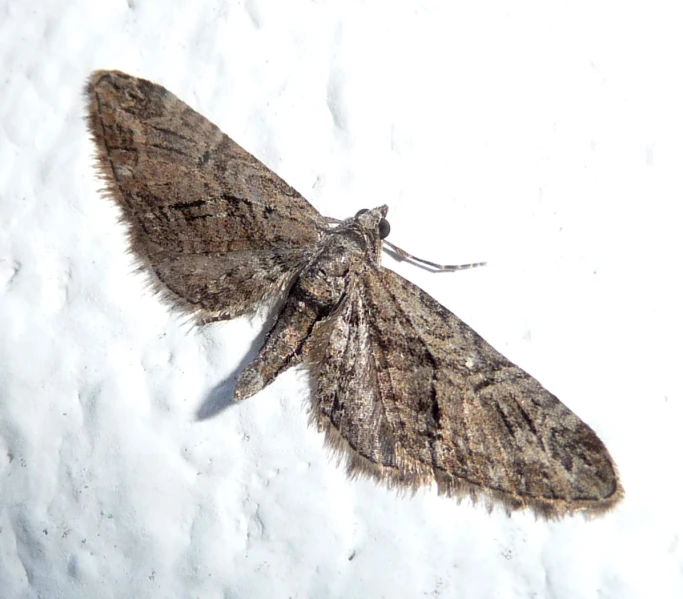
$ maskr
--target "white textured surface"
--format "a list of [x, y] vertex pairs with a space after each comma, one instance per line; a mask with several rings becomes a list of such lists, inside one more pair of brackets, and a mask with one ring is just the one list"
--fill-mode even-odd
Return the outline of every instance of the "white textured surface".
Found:
[[[79, 0], [66, 2], [0, 1], [0, 591], [2, 599], [45, 597], [360, 598], [431, 597], [682, 598], [683, 560], [680, 459], [683, 454], [681, 363], [681, 212], [683, 188], [683, 40], [676, 3], [481, 2], [468, 9], [450, 1], [225, 1]], [[304, 375], [290, 371], [257, 397], [198, 422], [195, 415], [220, 383], [231, 378], [257, 338], [261, 322], [240, 320], [202, 330], [190, 329], [146, 292], [144, 278], [133, 274], [115, 209], [99, 197], [83, 118], [82, 84], [94, 68], [116, 68], [163, 83], [296, 186], [323, 214], [344, 218], [361, 208], [389, 203], [393, 242], [423, 257], [447, 262], [490, 261], [487, 269], [437, 276], [387, 258], [385, 263], [421, 285], [539, 379], [599, 432], [620, 466], [627, 497], [617, 511], [596, 521], [535, 522], [529, 514], [505, 515], [423, 493], [404, 499], [366, 481], [351, 481], [328, 459], [320, 436], [306, 424]]]

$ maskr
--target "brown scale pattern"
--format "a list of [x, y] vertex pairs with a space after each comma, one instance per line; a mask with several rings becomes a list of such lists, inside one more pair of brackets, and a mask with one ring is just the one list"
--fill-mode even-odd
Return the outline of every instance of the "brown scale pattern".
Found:
[[435, 484], [441, 494], [503, 505], [506, 510], [529, 508], [542, 517], [557, 518], [576, 511], [594, 515], [611, 509], [623, 495], [615, 465], [603, 443], [591, 429], [535, 379], [501, 355], [466, 324], [422, 290], [380, 264], [383, 235], [387, 234], [386, 206], [363, 211], [333, 227], [301, 195], [202, 116], [159, 85], [115, 71], [95, 71], [85, 89], [89, 106], [88, 123], [98, 151], [99, 168], [109, 196], [119, 205], [130, 236], [131, 250], [163, 296], [202, 323], [252, 313], [262, 304], [274, 306], [273, 324], [257, 357], [239, 374], [235, 399], [252, 397], [288, 368], [302, 362], [311, 369], [312, 420], [345, 463], [350, 476], [366, 475], [400, 490]]

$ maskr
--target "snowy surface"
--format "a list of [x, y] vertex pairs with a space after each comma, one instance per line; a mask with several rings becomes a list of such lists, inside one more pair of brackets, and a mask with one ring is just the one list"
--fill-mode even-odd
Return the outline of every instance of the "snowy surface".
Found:
[[[683, 453], [681, 234], [683, 195], [683, 45], [678, 2], [507, 2], [401, 1], [265, 0], [228, 1], [80, 0], [65, 2], [2, 0], [0, 9], [0, 598], [188, 597], [197, 598], [678, 598], [683, 597], [683, 520], [680, 458]], [[299, 190], [325, 215], [344, 218], [361, 208], [390, 204], [391, 241], [420, 256], [442, 262], [489, 261], [483, 269], [437, 276], [385, 256], [385, 263], [427, 290], [560, 397], [602, 436], [620, 468], [627, 497], [617, 510], [601, 519], [540, 523], [527, 513], [506, 515], [436, 496], [432, 489], [402, 498], [368, 481], [350, 481], [328, 456], [321, 435], [307, 426], [305, 373], [289, 372], [251, 400], [232, 408], [221, 394], [260, 339], [262, 321], [242, 319], [197, 330], [165, 309], [133, 271], [115, 208], [100, 197], [83, 116], [82, 85], [95, 68], [115, 68], [162, 83], [222, 128]]]

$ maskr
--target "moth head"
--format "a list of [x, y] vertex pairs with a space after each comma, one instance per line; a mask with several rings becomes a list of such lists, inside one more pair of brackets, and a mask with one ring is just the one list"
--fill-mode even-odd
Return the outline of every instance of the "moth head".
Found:
[[357, 222], [364, 228], [377, 230], [379, 234], [380, 239], [386, 238], [390, 232], [390, 225], [385, 217], [388, 211], [388, 206], [384, 205], [371, 210], [365, 209], [359, 210], [354, 217]]

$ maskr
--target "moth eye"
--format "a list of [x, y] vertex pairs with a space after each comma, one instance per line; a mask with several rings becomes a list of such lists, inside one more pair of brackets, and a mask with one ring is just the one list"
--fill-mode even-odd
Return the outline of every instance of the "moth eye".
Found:
[[382, 218], [380, 221], [378, 226], [380, 239], [384, 239], [385, 238], [389, 235], [390, 231], [391, 228], [389, 223], [386, 219]]
[[355, 217], [357, 217], [369, 211], [368, 209], [361, 209], [356, 213]]

